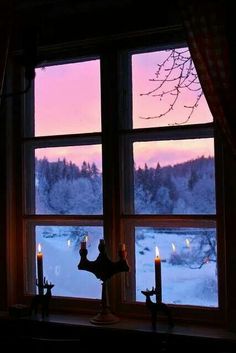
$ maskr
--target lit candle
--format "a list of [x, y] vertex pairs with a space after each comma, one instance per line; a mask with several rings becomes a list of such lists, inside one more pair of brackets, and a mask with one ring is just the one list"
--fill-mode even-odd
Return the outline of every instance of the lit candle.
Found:
[[41, 244], [39, 242], [38, 246], [37, 259], [37, 265], [38, 285], [38, 289], [39, 295], [43, 295], [44, 293], [43, 287], [44, 283], [43, 268], [43, 256]]
[[156, 245], [156, 249], [155, 266], [155, 281], [156, 297], [156, 301], [157, 303], [161, 303], [162, 301], [162, 291], [161, 268], [161, 260], [158, 247]]
[[176, 251], [176, 247], [174, 243], [172, 243], [172, 250], [174, 254]]
[[81, 249], [86, 249], [87, 242], [88, 238], [88, 236], [85, 236], [82, 242], [81, 243]]
[[186, 246], [189, 250], [190, 248], [190, 243], [189, 239], [187, 239], [185, 240], [186, 244]]
[[67, 243], [68, 248], [70, 248], [71, 244], [71, 240], [69, 239], [68, 238]]

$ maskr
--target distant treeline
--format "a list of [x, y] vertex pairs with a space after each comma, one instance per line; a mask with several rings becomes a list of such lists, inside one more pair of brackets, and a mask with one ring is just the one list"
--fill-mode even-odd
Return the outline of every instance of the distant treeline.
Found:
[[[170, 214], [207, 214], [215, 212], [215, 190], [214, 157], [202, 157], [172, 166], [168, 166], [162, 167], [158, 162], [155, 168], [149, 167], [146, 163], [143, 168], [139, 167], [134, 169], [134, 204], [135, 212], [141, 214], [149, 213]], [[51, 162], [46, 158], [41, 159], [36, 159], [36, 208], [38, 213], [81, 214], [102, 214], [102, 175], [95, 163], [91, 164], [85, 161], [79, 166], [65, 159], [59, 159], [55, 162]]]

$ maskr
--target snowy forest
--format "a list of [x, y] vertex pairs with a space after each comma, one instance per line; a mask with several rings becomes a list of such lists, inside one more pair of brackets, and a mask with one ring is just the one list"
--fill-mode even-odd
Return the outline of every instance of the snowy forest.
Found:
[[[171, 228], [135, 227], [136, 295], [136, 301], [146, 301], [141, 291], [154, 286], [154, 252], [155, 246], [159, 247], [162, 260], [163, 301], [169, 303], [218, 307], [216, 228]], [[156, 168], [147, 166], [134, 168], [134, 205], [136, 214], [215, 214], [214, 158], [202, 156], [184, 163], [161, 167], [158, 162]], [[73, 297], [100, 298], [101, 292], [101, 287], [97, 278], [86, 271], [78, 271], [80, 241], [87, 235], [88, 259], [95, 259], [98, 254], [98, 247], [99, 239], [103, 238], [103, 226], [36, 226], [36, 242], [42, 244], [44, 257], [44, 272], [46, 277], [55, 284], [53, 295]], [[94, 163], [90, 164], [85, 161], [79, 166], [65, 159], [54, 162], [50, 161], [46, 158], [36, 160], [35, 186], [36, 190], [36, 214], [102, 214], [102, 174]]]
[[[136, 214], [215, 214], [215, 190], [214, 157], [202, 157], [171, 166], [167, 166], [161, 167], [158, 162], [156, 168], [150, 167], [146, 164], [143, 169], [142, 167], [134, 168], [134, 204]], [[50, 162], [46, 157], [42, 159], [36, 159], [36, 213], [39, 214], [102, 214], [102, 175], [97, 167], [95, 163], [90, 164], [85, 161], [79, 166], [65, 159], [54, 162]]]

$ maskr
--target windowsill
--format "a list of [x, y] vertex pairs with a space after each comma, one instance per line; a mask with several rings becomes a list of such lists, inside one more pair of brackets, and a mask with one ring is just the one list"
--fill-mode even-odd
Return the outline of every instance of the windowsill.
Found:
[[151, 333], [171, 334], [176, 335], [186, 336], [201, 337], [213, 339], [221, 339], [232, 340], [236, 342], [236, 333], [227, 331], [221, 328], [210, 328], [205, 326], [203, 327], [194, 325], [194, 326], [188, 324], [184, 325], [174, 325], [174, 327], [170, 327], [165, 323], [157, 323], [156, 330], [153, 330], [151, 326], [151, 322], [146, 320], [121, 318], [119, 322], [115, 324], [103, 325], [95, 325], [90, 322], [91, 316], [85, 315], [81, 315], [77, 317], [65, 315], [60, 315], [52, 314], [49, 318], [42, 320], [41, 318], [36, 320], [42, 321], [46, 321], [52, 323], [67, 325], [73, 325], [87, 327], [95, 327], [100, 329], [104, 328], [112, 330], [120, 330], [137, 331]]
[[6, 313], [0, 312], [0, 321], [7, 321], [19, 323], [28, 325], [35, 325], [39, 324], [42, 328], [42, 323], [47, 327], [60, 327], [64, 329], [73, 330], [74, 327], [77, 333], [80, 332], [78, 328], [87, 333], [107, 331], [105, 333], [127, 334], [145, 334], [152, 337], [156, 335], [166, 337], [166, 336], [171, 337], [178, 341], [185, 340], [195, 341], [197, 340], [217, 344], [217, 342], [225, 342], [234, 345], [236, 348], [236, 332], [230, 332], [223, 328], [184, 324], [177, 324], [170, 328], [166, 323], [157, 322], [156, 329], [152, 329], [150, 321], [139, 319], [134, 319], [120, 318], [119, 322], [115, 324], [103, 325], [95, 325], [90, 322], [91, 316], [85, 315], [74, 316], [70, 315], [52, 314], [49, 317], [42, 319], [41, 315], [30, 317], [31, 318], [25, 317], [13, 319]]

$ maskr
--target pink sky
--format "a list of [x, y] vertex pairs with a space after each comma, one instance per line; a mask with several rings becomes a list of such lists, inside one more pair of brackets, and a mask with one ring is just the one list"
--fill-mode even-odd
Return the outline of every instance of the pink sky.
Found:
[[[84, 62], [62, 65], [52, 66], [36, 70], [35, 91], [35, 135], [39, 136], [95, 132], [101, 131], [100, 75], [100, 60], [92, 60]], [[159, 114], [165, 110], [169, 103], [162, 102], [156, 97], [144, 96], [140, 97], [140, 93], [144, 93], [155, 87], [153, 82], [149, 82], [149, 78], [154, 78], [157, 65], [168, 53], [164, 51], [132, 55], [133, 113], [133, 122], [134, 128], [161, 126], [183, 121], [186, 117], [187, 111], [182, 105], [191, 104], [194, 98], [191, 94], [185, 95], [179, 105], [175, 107], [173, 113], [162, 119], [154, 119], [150, 120], [140, 119], [140, 116], [151, 116]], [[211, 139], [185, 141], [151, 142], [135, 143], [134, 150], [134, 158], [137, 166], [143, 166], [145, 162], [150, 166], [155, 166], [158, 160], [162, 166], [178, 163], [204, 155], [207, 157], [214, 154], [213, 143]], [[101, 145], [37, 149], [36, 153], [37, 159], [45, 156], [51, 161], [65, 158], [79, 165], [85, 160], [90, 163], [95, 162], [101, 171]], [[200, 123], [212, 121], [212, 117], [204, 98], [202, 97], [199, 105], [189, 123]]]
[[35, 92], [35, 135], [38, 136], [67, 134], [93, 132], [101, 131], [101, 115], [100, 92], [100, 60], [92, 60], [90, 61], [46, 67], [45, 69], [36, 69]]
[[98, 168], [101, 173], [102, 169], [101, 145], [90, 145], [88, 146], [75, 146], [57, 147], [41, 148], [35, 150], [35, 156], [39, 159], [46, 157], [51, 161], [57, 161], [58, 159], [62, 160], [64, 157], [68, 162], [71, 161], [80, 166], [85, 161], [91, 165], [94, 161]]
[[[158, 63], [161, 63], [169, 55], [169, 51], [162, 51], [160, 52], [154, 52], [132, 55], [132, 78], [133, 100], [133, 122], [134, 128], [141, 128], [172, 125], [175, 123], [181, 123], [187, 118], [189, 111], [184, 105], [191, 106], [194, 102], [198, 92], [186, 91], [179, 96], [177, 103], [174, 107], [173, 111], [161, 118], [147, 120], [139, 118], [141, 117], [156, 116], [166, 111], [169, 107], [170, 103], [175, 97], [168, 95], [160, 101], [160, 97], [146, 96], [139, 96], [156, 88], [161, 82], [153, 82], [149, 79], [155, 79], [155, 73], [158, 68]], [[197, 109], [196, 109], [187, 124], [192, 124], [210, 122], [212, 121], [212, 116], [206, 102], [205, 97], [201, 97]], [[171, 83], [167, 86], [163, 85], [159, 93], [168, 89], [173, 88], [173, 83]], [[179, 71], [173, 71], [173, 75], [169, 77], [172, 78], [179, 76]], [[166, 68], [170, 67], [171, 62], [169, 62]], [[168, 71], [164, 71], [163, 73], [165, 76]], [[198, 85], [191, 88], [199, 87]]]
[[146, 142], [142, 142], [134, 143], [134, 160], [136, 168], [140, 167], [143, 168], [145, 163], [150, 167], [156, 167], [157, 163], [158, 163], [162, 166], [172, 165], [185, 162], [186, 161], [200, 157], [203, 155], [206, 157], [210, 156], [214, 156], [214, 143], [213, 139], [207, 139], [181, 140], [174, 141], [170, 140], [168, 141]]

